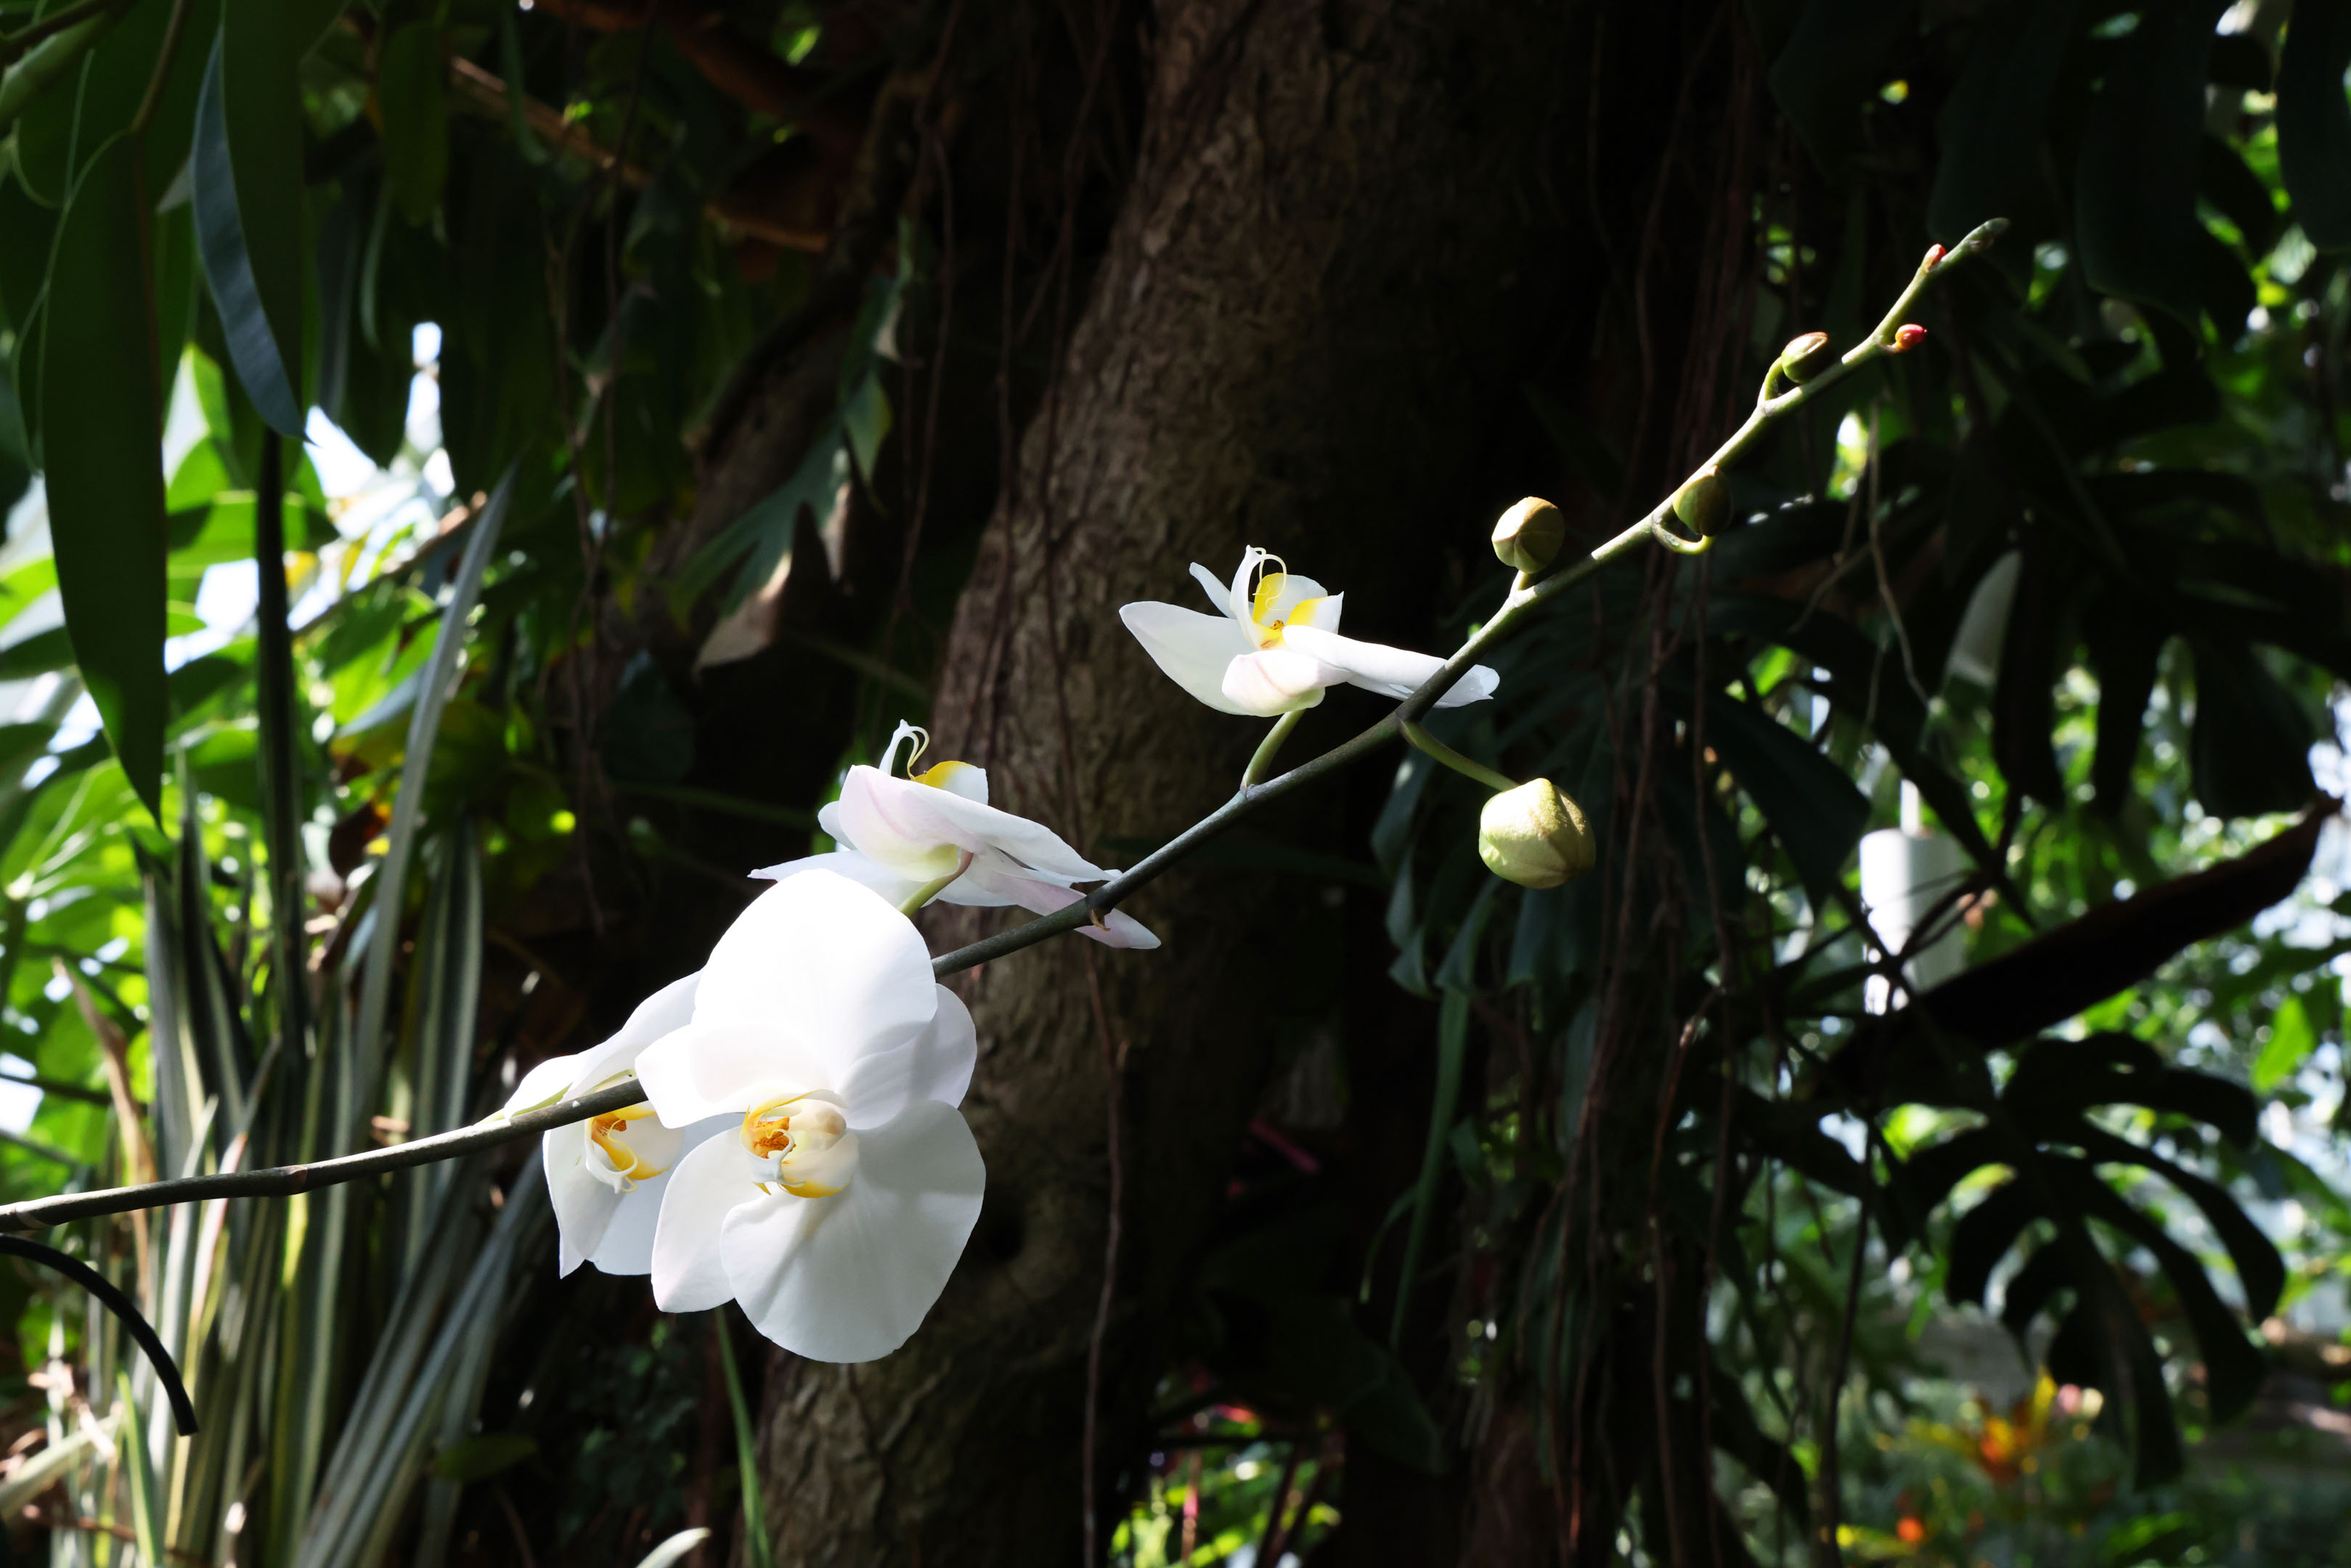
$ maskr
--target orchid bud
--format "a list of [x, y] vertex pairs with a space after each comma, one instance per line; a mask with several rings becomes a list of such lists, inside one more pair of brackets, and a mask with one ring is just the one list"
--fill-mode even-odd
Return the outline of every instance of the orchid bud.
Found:
[[1814, 331], [1799, 336], [1785, 346], [1778, 362], [1779, 371], [1792, 382], [1802, 385], [1827, 363], [1830, 338], [1825, 332]]
[[1728, 489], [1716, 466], [1708, 465], [1677, 492], [1673, 504], [1677, 517], [1696, 533], [1709, 538], [1720, 533], [1729, 519], [1729, 500]]
[[1564, 518], [1554, 506], [1540, 497], [1527, 497], [1502, 514], [1493, 530], [1492, 546], [1500, 562], [1522, 572], [1535, 572], [1548, 568], [1556, 558], [1564, 541]]
[[1559, 886], [1594, 869], [1597, 853], [1584, 816], [1578, 805], [1546, 779], [1539, 779], [1490, 798], [1481, 812], [1479, 849], [1481, 859], [1495, 874], [1520, 885], [1541, 889]]
[[1927, 329], [1922, 326], [1912, 324], [1906, 324], [1897, 328], [1892, 343], [1889, 347], [1889, 352], [1900, 353], [1908, 351], [1923, 342], [1928, 335]]

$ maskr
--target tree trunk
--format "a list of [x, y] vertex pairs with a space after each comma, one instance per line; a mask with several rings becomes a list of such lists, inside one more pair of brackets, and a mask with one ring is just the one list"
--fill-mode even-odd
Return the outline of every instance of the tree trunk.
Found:
[[[1252, 543], [1348, 595], [1347, 630], [1385, 641], [1449, 646], [1435, 618], [1495, 573], [1484, 531], [1502, 505], [1561, 476], [1520, 389], [1546, 361], [1591, 351], [1606, 262], [1657, 245], [1648, 182], [1670, 134], [1636, 115], [1635, 157], [1600, 172], [1582, 99], [1597, 9], [1635, 39], [1675, 26], [1666, 7], [1339, 0], [1313, 7], [1232, 0], [1168, 0], [1158, 14], [1138, 167], [966, 588], [944, 663], [934, 753], [987, 766], [997, 803], [1041, 819], [1109, 863], [1125, 863], [1225, 800], [1264, 726], [1207, 710], [1158, 674], [1115, 618], [1122, 602], [1151, 597], [1200, 605], [1185, 567], [1196, 560], [1222, 577]], [[1093, 1488], [1102, 1542], [1144, 1442], [1172, 1315], [1209, 1228], [1276, 1047], [1274, 1019], [1322, 892], [1249, 868], [1226, 872], [1180, 869], [1129, 904], [1167, 944], [1144, 956], [1063, 937], [964, 977], [982, 1049], [967, 1109], [989, 1166], [988, 1200], [971, 1249], [921, 1333], [893, 1357], [852, 1369], [776, 1358], [759, 1437], [778, 1562], [1068, 1564], [1080, 1552], [1089, 1403], [1101, 1413]], [[1425, 1134], [1431, 1057], [1390, 1037], [1427, 1026], [1408, 1008], [1376, 1040], [1350, 1040], [1357, 1143], [1383, 1209]], [[1450, 1558], [1460, 1494], [1434, 1485], [1383, 1496], [1354, 1511], [1414, 1562]], [[1367, 776], [1295, 805], [1272, 833], [1362, 857], [1364, 810], [1385, 786]], [[1377, 716], [1378, 700], [1342, 687], [1292, 740], [1301, 758]], [[1124, 1222], [1097, 1388], [1089, 1386], [1115, 1179]], [[1386, 992], [1377, 937], [1348, 943], [1354, 999]], [[1628, 88], [1671, 102], [1678, 76], [1669, 53], [1626, 72]], [[983, 925], [961, 913], [935, 918], [935, 945], [977, 936]], [[1365, 1538], [1342, 1557], [1404, 1561]], [[1678, 364], [1679, 337], [1665, 332], [1662, 363]], [[1562, 167], [1591, 188], [1559, 195]]]

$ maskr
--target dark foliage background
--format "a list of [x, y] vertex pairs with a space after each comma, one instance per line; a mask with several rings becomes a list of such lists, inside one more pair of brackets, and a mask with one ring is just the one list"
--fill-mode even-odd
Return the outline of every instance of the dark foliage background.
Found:
[[[991, 1211], [940, 1334], [1048, 1241], [1092, 1271], [1033, 1310], [1055, 1343], [1003, 1425], [863, 1410], [871, 1452], [793, 1446], [836, 1402], [726, 1316], [660, 1319], [635, 1281], [553, 1275], [534, 1176], [512, 1159], [319, 1197], [78, 1228], [70, 1245], [135, 1289], [193, 1375], [206, 1433], [174, 1446], [152, 1381], [77, 1297], [10, 1268], [8, 1542], [57, 1562], [636, 1562], [687, 1525], [716, 1531], [691, 1560], [760, 1563], [813, 1539], [880, 1558], [955, 1524], [935, 1500], [1026, 1474], [1058, 1523], [970, 1549], [989, 1561], [1266, 1562], [2341, 1561], [2343, 1018], [2338, 682], [2351, 677], [2342, 344], [2351, 298], [2351, 20], [2314, 0], [1500, 5], [1432, 22], [1343, 5], [1306, 27], [1261, 6], [544, 0], [534, 5], [103, 0], [1, 8], [1, 490], [20, 498], [0, 565], [0, 1072], [41, 1095], [0, 1145], [5, 1196], [331, 1153], [472, 1121], [532, 1061], [590, 1040], [699, 955], [895, 721], [995, 712], [1020, 601], [1061, 593], [1113, 532], [1054, 486], [1091, 441], [1134, 492], [1075, 350], [1135, 325], [1163, 365], [1244, 330], [1273, 455], [1232, 450], [1181, 375], [1134, 422], [1165, 433], [1162, 466], [1242, 474], [1233, 529], [1356, 569], [1366, 633], [1438, 647], [1504, 591], [1479, 530], [1523, 493], [1553, 498], [1586, 549], [1644, 513], [1715, 449], [1789, 338], [1859, 339], [1934, 245], [2005, 217], [2001, 241], [1923, 296], [1924, 345], [1837, 384], [1729, 474], [1738, 527], [1702, 558], [1635, 553], [1501, 652], [1502, 698], [1434, 721], [1450, 746], [1576, 796], [1604, 848], [1597, 875], [1546, 893], [1497, 882], [1472, 852], [1481, 791], [1416, 753], [1222, 841], [1147, 912], [1258, 955], [1206, 998], [1113, 973], [1102, 1047], [1022, 1059], [1037, 1099], [1169, 1147], [1152, 1052], [1197, 1007], [1235, 1019], [1194, 1126], [1209, 1155], [1122, 1168], [1126, 1254], [1104, 1250], [1109, 1150], [1086, 1149], [1069, 1207]], [[1168, 191], [1327, 159], [1332, 207], [1392, 199], [1347, 94], [1370, 80], [1391, 121], [1434, 103], [1499, 264], [1468, 300], [1443, 200], [1414, 204], [1323, 274], [1338, 313], [1367, 277], [1421, 277], [1374, 340], [1313, 339], [1322, 297], [1279, 260], [1321, 216], [1258, 203], [1228, 237], [1267, 279], [1249, 321], [1138, 305]], [[1458, 417], [1345, 484], [1452, 497], [1445, 516], [1341, 515], [1280, 441], [1329, 419]], [[977, 720], [958, 741], [1049, 819], [1115, 771], [1083, 736], [1042, 770]], [[1900, 826], [1954, 852], [1907, 937], [1858, 873], [1864, 834]], [[1069, 827], [1124, 864], [1214, 803], [1139, 802]], [[1110, 635], [1067, 650], [1081, 695], [1155, 678]], [[1424, 346], [1467, 324], [1488, 385], [1421, 384]], [[1270, 82], [1260, 142], [1227, 134], [1237, 84]], [[1049, 542], [1033, 579], [990, 575], [1034, 524]], [[1343, 108], [1284, 142], [1314, 82]], [[1166, 727], [1171, 768], [1227, 742]], [[1343, 735], [1337, 697], [1295, 744]]]

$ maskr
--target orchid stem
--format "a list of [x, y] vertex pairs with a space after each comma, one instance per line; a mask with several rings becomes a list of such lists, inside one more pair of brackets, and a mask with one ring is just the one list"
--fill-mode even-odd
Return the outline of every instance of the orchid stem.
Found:
[[130, 1186], [55, 1196], [0, 1207], [0, 1233], [26, 1233], [89, 1217], [162, 1207], [179, 1203], [231, 1197], [288, 1196], [473, 1153], [636, 1105], [645, 1098], [642, 1085], [632, 1076], [588, 1092], [508, 1115], [496, 1116], [475, 1125], [391, 1146], [303, 1165], [161, 1180]]
[[1296, 709], [1281, 715], [1256, 750], [1245, 770], [1240, 788], [1244, 795], [1262, 779], [1281, 747], [1300, 722], [1303, 710]]
[[[1479, 656], [1514, 629], [1530, 610], [1595, 575], [1603, 567], [1648, 542], [1667, 540], [1683, 554], [1708, 548], [1668, 534], [1664, 524], [1678, 486], [1655, 509], [1585, 555], [1536, 581], [1520, 572], [1497, 612], [1431, 677], [1387, 714], [1347, 741], [1273, 778], [1259, 780], [1301, 716], [1283, 714], [1258, 748], [1235, 796], [1125, 872], [1057, 912], [933, 958], [935, 977], [961, 972], [1092, 922], [1257, 808], [1364, 758], [1399, 737], [1475, 779], [1504, 791], [1518, 786], [1437, 742], [1417, 722], [1473, 667]], [[0, 1207], [0, 1233], [37, 1230], [70, 1220], [214, 1198], [291, 1195], [479, 1151], [636, 1105], [644, 1095], [632, 1078], [580, 1095], [435, 1136], [308, 1165], [162, 1180], [133, 1186], [56, 1196]], [[1697, 471], [1728, 465], [1772, 424], [1869, 361], [1897, 350], [1895, 333], [1910, 304], [1930, 280], [1989, 247], [2008, 224], [1994, 218], [1947, 253], [1925, 262], [1876, 330], [1829, 368], [1784, 392], [1773, 393], [1771, 374], [1750, 418]], [[968, 855], [954, 874], [925, 886], [904, 908], [909, 914], [968, 870]], [[13, 116], [8, 83], [0, 85], [0, 128]]]
[[[1530, 584], [1521, 572], [1499, 609], [1438, 671], [1385, 716], [1333, 749], [1241, 792], [1128, 870], [1063, 909], [934, 958], [934, 974], [942, 977], [1010, 954], [1074, 927], [1114, 906], [1250, 811], [1376, 751], [1421, 717], [1473, 667], [1479, 654], [1513, 630], [1527, 611], [1593, 577], [1604, 566], [1656, 538], [1656, 526], [1671, 513], [1677, 485], [1653, 510], [1585, 556]], [[1910, 305], [1928, 283], [1984, 251], [2008, 226], [2005, 219], [1992, 219], [1931, 263], [1924, 263], [1876, 329], [1834, 365], [1784, 393], [1762, 399], [1745, 422], [1715, 453], [1691, 471], [1727, 466], [1771, 424], [1818, 398], [1824, 390], [1865, 364], [1895, 350], [1895, 333]]]
[[954, 871], [922, 886], [899, 905], [901, 914], [911, 916], [964, 874], [973, 862], [973, 852], [964, 851]]
[[1499, 792], [1507, 792], [1520, 787], [1514, 780], [1465, 756], [1441, 742], [1416, 722], [1405, 721], [1401, 725], [1405, 737], [1414, 747], [1447, 767]]

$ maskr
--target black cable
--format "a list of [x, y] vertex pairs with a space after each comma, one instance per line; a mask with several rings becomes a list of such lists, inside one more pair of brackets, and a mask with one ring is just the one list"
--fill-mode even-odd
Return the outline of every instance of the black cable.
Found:
[[117, 1317], [145, 1354], [164, 1385], [179, 1436], [192, 1436], [199, 1429], [196, 1416], [176, 1364], [157, 1334], [130, 1298], [105, 1277], [78, 1259], [52, 1246], [19, 1237], [0, 1234], [0, 1255], [16, 1256], [46, 1266], [83, 1287]]

